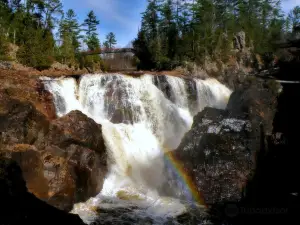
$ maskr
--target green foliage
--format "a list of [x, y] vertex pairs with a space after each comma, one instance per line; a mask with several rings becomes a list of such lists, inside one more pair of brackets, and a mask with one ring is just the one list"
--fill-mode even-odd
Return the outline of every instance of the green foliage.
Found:
[[91, 10], [88, 14], [86, 20], [85, 18], [84, 23], [83, 25], [87, 27], [85, 30], [87, 34], [87, 36], [90, 36], [97, 31], [97, 25], [101, 24], [100, 23], [99, 19], [98, 21], [95, 14], [93, 10]]
[[[100, 48], [100, 43], [97, 32], [97, 26], [99, 23], [94, 12], [90, 11], [87, 17], [84, 21], [83, 26], [78, 23], [75, 12], [71, 9], [64, 14], [62, 10], [62, 0], [28, 0], [24, 1], [18, 0], [0, 0], [0, 59], [7, 59], [8, 48], [7, 47], [10, 42], [20, 47], [17, 53], [17, 59], [22, 63], [26, 65], [41, 69], [49, 68], [53, 62], [55, 60], [68, 65], [78, 67], [79, 63], [81, 67], [90, 66], [96, 68], [100, 67], [101, 60], [99, 56], [84, 57], [80, 57], [81, 45], [83, 39], [90, 50], [96, 50]], [[59, 24], [58, 31], [57, 40], [54, 40], [53, 32], [56, 24]], [[84, 27], [86, 32], [86, 36], [82, 36], [82, 27]], [[113, 37], [110, 41], [111, 45], [115, 45], [115, 40]]]
[[75, 12], [71, 9], [66, 12], [66, 17], [62, 18], [59, 28], [59, 34], [61, 42], [61, 45], [57, 48], [56, 49], [56, 59], [60, 62], [69, 65], [76, 65], [76, 54], [78, 54], [79, 53], [81, 44], [80, 45], [80, 40], [82, 37], [80, 33], [81, 31], [78, 21], [77, 21]]
[[[49, 68], [55, 59], [53, 57], [54, 53], [53, 49], [54, 47], [54, 40], [51, 32], [42, 30], [43, 29], [35, 30], [29, 27], [24, 34], [24, 43], [19, 49], [17, 53], [17, 57], [22, 64], [36, 68], [40, 70]], [[35, 34], [34, 36], [32, 35], [33, 31]]]
[[97, 25], [101, 24], [100, 23], [99, 19], [98, 21], [95, 14], [94, 15], [94, 11], [90, 11], [87, 16], [88, 17], [84, 20], [84, 24], [83, 25], [87, 28], [85, 29], [86, 33], [86, 37], [85, 41], [87, 45], [89, 50], [93, 51], [99, 49], [100, 47], [100, 41], [96, 32], [97, 30]]
[[7, 57], [8, 47], [8, 43], [4, 35], [2, 34], [0, 34], [0, 60], [5, 60], [9, 57]]
[[106, 35], [106, 40], [104, 44], [105, 47], [109, 49], [112, 49], [117, 43], [115, 35], [113, 32], [111, 32]]
[[[142, 25], [137, 38], [134, 40], [133, 45], [137, 57], [139, 58], [141, 67], [147, 69], [151, 68], [162, 69], [173, 67], [169, 62], [174, 62], [195, 61], [199, 63], [204, 63], [208, 60], [212, 59], [225, 61], [229, 59], [233, 49], [233, 40], [239, 31], [244, 31], [246, 35], [246, 47], [250, 48], [257, 53], [273, 51], [273, 43], [283, 36], [285, 20], [280, 7], [281, 1], [259, 0], [250, 0], [246, 1], [242, 0], [183, 0], [179, 1], [165, 0], [148, 0], [148, 6], [142, 17]], [[295, 10], [293, 18], [297, 18], [297, 10]]]
[[86, 40], [85, 41], [87, 45], [89, 50], [92, 51], [94, 51], [100, 49], [100, 41], [97, 35], [98, 34], [92, 34], [91, 36], [87, 36]]

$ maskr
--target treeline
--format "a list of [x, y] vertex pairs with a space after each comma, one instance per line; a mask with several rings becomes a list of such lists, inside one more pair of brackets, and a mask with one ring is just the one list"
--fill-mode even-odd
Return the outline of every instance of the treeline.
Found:
[[[94, 70], [101, 69], [106, 69], [99, 55], [87, 56], [82, 55], [81, 51], [85, 48], [90, 51], [99, 50], [101, 46], [97, 31], [97, 27], [100, 23], [93, 11], [88, 13], [84, 21], [78, 21], [76, 13], [71, 9], [66, 12], [63, 11], [63, 6], [60, 0], [0, 0], [0, 60], [10, 60], [10, 52], [9, 45], [13, 44], [19, 47], [17, 53], [17, 60], [22, 64], [40, 69], [45, 69], [50, 67], [55, 60], [71, 67], [78, 68], [88, 67]], [[106, 40], [102, 45], [111, 49], [116, 43], [115, 34], [109, 33]], [[54, 30], [58, 31], [55, 35]]]
[[155, 68], [158, 69], [171, 69], [184, 63], [182, 62], [196, 62], [203, 65], [206, 61], [219, 60], [225, 62], [233, 52], [233, 40], [237, 33], [241, 31], [245, 32], [246, 42], [246, 46], [254, 53], [262, 54], [267, 53], [274, 52], [274, 43], [279, 40], [290, 37], [297, 31], [293, 28], [300, 24], [300, 6], [294, 8], [287, 17], [283, 13], [280, 0], [148, 0], [148, 6], [142, 17], [142, 24], [137, 37], [134, 41], [133, 45], [136, 55], [140, 61], [140, 68], [147, 69]]

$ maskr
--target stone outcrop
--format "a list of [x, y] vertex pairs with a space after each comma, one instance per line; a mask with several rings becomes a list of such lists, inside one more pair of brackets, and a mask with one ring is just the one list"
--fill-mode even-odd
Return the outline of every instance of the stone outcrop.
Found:
[[184, 168], [193, 179], [200, 193], [202, 193], [206, 204], [210, 205], [225, 200], [237, 200], [241, 198], [241, 191], [252, 168], [253, 164], [252, 155], [247, 142], [251, 132], [251, 125], [250, 121], [230, 117], [226, 111], [211, 108], [207, 108], [194, 118], [194, 123], [191, 130], [186, 134], [178, 148], [174, 151], [174, 156], [184, 164]]
[[24, 178], [27, 184], [28, 191], [39, 198], [60, 209], [67, 210], [71, 210], [74, 204], [95, 196], [101, 191], [107, 168], [106, 163], [106, 155], [104, 143], [102, 136], [102, 127], [86, 116], [78, 111], [71, 112], [65, 116], [56, 120], [50, 121], [30, 103], [12, 98], [4, 92], [0, 92], [0, 157], [7, 157], [16, 161], [20, 166], [24, 174]]
[[239, 201], [243, 195], [243, 190], [254, 171], [256, 164], [256, 160], [255, 155], [266, 141], [261, 139], [261, 133], [267, 134], [271, 134], [273, 129], [273, 121], [276, 111], [278, 89], [276, 87], [272, 90], [268, 82], [253, 80], [252, 82], [246, 83], [232, 94], [226, 110], [219, 110], [210, 108], [206, 108], [195, 117], [193, 125], [190, 131], [184, 137], [180, 145], [174, 152], [174, 156], [179, 160], [184, 163], [184, 167], [197, 185], [199, 192], [203, 193], [205, 201], [209, 205], [225, 201]]
[[57, 224], [63, 224], [84, 225], [80, 218], [76, 215], [69, 214], [63, 211], [57, 209], [40, 200], [32, 194], [28, 192], [26, 187], [26, 183], [22, 176], [22, 172], [20, 168], [17, 163], [10, 159], [4, 158], [0, 158], [0, 196], [1, 202], [0, 209], [1, 213], [0, 220], [0, 224], [12, 225], [17, 224], [29, 224], [33, 225], [44, 224], [48, 225]]
[[238, 32], [234, 37], [234, 40], [233, 45], [234, 43], [234, 48], [238, 50], [242, 50], [245, 49], [246, 45], [246, 35], [244, 31], [242, 31]]

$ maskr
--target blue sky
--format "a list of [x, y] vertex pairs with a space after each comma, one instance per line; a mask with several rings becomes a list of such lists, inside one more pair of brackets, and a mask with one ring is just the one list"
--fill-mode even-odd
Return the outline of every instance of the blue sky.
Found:
[[[145, 10], [147, 2], [146, 0], [62, 0], [64, 7], [65, 11], [69, 9], [74, 9], [78, 16], [78, 19], [82, 22], [86, 16], [86, 15], [91, 9], [94, 10], [100, 22], [98, 29], [100, 36], [101, 43], [105, 39], [105, 35], [109, 32], [113, 32], [116, 34], [117, 42], [117, 46], [125, 46], [136, 37], [137, 31], [140, 26], [141, 18], [141, 13]], [[300, 4], [300, 0], [283, 0], [283, 10], [286, 12], [295, 6]]]
[[137, 32], [140, 25], [141, 19], [141, 13], [145, 10], [147, 1], [145, 0], [62, 0], [63, 5], [65, 11], [69, 9], [74, 9], [80, 21], [83, 21], [90, 10], [94, 10], [95, 13], [100, 22], [98, 29], [99, 34], [101, 43], [102, 43], [107, 33], [112, 32], [116, 33], [117, 46], [125, 46], [136, 37]]

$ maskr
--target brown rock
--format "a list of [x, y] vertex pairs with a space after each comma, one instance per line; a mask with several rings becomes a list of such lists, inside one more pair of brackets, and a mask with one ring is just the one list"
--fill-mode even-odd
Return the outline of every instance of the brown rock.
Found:
[[102, 136], [102, 132], [101, 125], [98, 124], [79, 111], [73, 111], [66, 115], [57, 119], [52, 122], [50, 126], [50, 130], [49, 134], [47, 138], [48, 145], [55, 145], [63, 149], [73, 144], [89, 148], [96, 151], [100, 153], [104, 152], [104, 141]]
[[58, 224], [63, 224], [84, 225], [80, 218], [76, 215], [69, 214], [55, 208], [40, 200], [33, 195], [27, 192], [26, 184], [23, 178], [21, 169], [16, 162], [10, 159], [0, 157], [0, 197], [1, 201], [0, 208], [1, 213], [0, 219], [0, 223], [8, 225], [23, 224], [29, 224], [34, 225], [43, 224], [47, 225]]
[[86, 201], [89, 197], [97, 195], [101, 190], [103, 185], [104, 178], [106, 174], [107, 170], [106, 159], [106, 155], [104, 154], [101, 155], [96, 152], [89, 149], [74, 145], [71, 145], [67, 150], [70, 156], [68, 162], [68, 166], [71, 173], [76, 182], [76, 192], [75, 201], [79, 202]]
[[4, 92], [0, 92], [0, 132], [1, 134], [0, 139], [0, 143], [5, 144], [16, 144], [20, 143], [33, 144], [36, 142], [43, 142], [45, 135], [47, 132], [49, 127], [49, 123], [44, 115], [37, 111], [31, 103], [27, 102], [23, 102], [16, 99], [11, 98]]
[[44, 177], [48, 180], [49, 188], [49, 197], [48, 202], [55, 207], [65, 210], [71, 210], [75, 203], [86, 201], [91, 197], [96, 196], [101, 191], [106, 171], [106, 158], [92, 150], [76, 145], [71, 145], [65, 150], [61, 149], [55, 146], [47, 146], [46, 150], [43, 157], [44, 159]]
[[20, 166], [23, 172], [24, 178], [27, 184], [28, 191], [32, 193], [39, 198], [46, 200], [48, 197], [48, 186], [47, 181], [44, 177], [43, 170], [44, 172], [43, 163], [41, 157], [41, 153], [37, 150], [35, 146], [24, 144], [17, 144], [7, 148], [7, 149], [1, 152], [6, 155], [5, 156], [10, 158], [17, 162]]
[[79, 111], [74, 111], [63, 117], [55, 120], [50, 124], [46, 117], [37, 111], [35, 107], [30, 103], [11, 98], [4, 92], [0, 92], [0, 146], [2, 149], [0, 155], [8, 157], [18, 162], [24, 173], [24, 178], [27, 183], [28, 190], [39, 198], [58, 208], [70, 211], [75, 203], [85, 201], [89, 198], [98, 194], [101, 190], [106, 172], [106, 160], [104, 142], [102, 135], [101, 125], [99, 125]]

